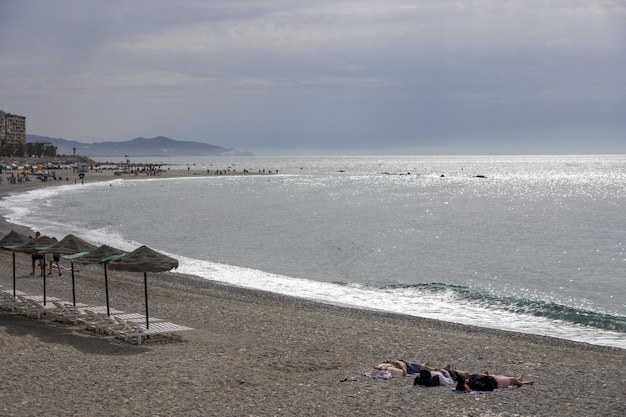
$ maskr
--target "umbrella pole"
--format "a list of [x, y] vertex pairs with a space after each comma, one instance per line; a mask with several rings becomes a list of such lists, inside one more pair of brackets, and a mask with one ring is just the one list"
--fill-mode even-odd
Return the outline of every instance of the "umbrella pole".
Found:
[[109, 301], [108, 282], [107, 270], [107, 266], [105, 262], [104, 265], [105, 285], [106, 300], [107, 314], [107, 316], [110, 316]]
[[74, 264], [75, 263], [71, 262], [71, 270], [72, 288], [72, 295], [73, 305], [76, 306], [75, 295], [75, 283], [74, 268]]
[[144, 285], [145, 299], [145, 303], [146, 323], [146, 329], [149, 329], [148, 307], [148, 298], [147, 279], [147, 274], [148, 273], [144, 272]]
[[15, 299], [16, 295], [16, 271], [15, 256], [15, 252], [12, 252], [13, 256], [13, 296]]
[[46, 263], [45, 252], [44, 252], [42, 261], [43, 263], [43, 304], [45, 307], [46, 303], [46, 272], [45, 274], [46, 268]]

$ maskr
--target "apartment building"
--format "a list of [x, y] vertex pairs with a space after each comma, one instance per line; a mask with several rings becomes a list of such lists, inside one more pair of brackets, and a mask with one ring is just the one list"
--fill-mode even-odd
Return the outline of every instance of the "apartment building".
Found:
[[7, 113], [0, 109], [0, 144], [26, 144], [26, 117]]

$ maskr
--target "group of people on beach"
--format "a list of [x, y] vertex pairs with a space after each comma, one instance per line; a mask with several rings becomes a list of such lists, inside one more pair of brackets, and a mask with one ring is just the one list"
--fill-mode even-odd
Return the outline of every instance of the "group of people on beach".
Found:
[[415, 375], [414, 385], [431, 386], [456, 386], [455, 390], [468, 392], [475, 391], [491, 391], [512, 386], [532, 385], [535, 381], [524, 381], [525, 374], [523, 373], [518, 377], [514, 377], [496, 374], [492, 374], [488, 371], [470, 374], [469, 372], [452, 369], [451, 364], [444, 367], [431, 367], [428, 361], [421, 363], [414, 362], [401, 359], [397, 360], [388, 359], [374, 367], [370, 374], [371, 377], [379, 379], [389, 379], [395, 377], [400, 377], [410, 375]]
[[[37, 263], [43, 277], [46, 266], [44, 262], [45, 257], [43, 253], [42, 253], [33, 249], [33, 253], [31, 254], [32, 266], [32, 271], [30, 275], [34, 275]], [[60, 264], [60, 253], [56, 252], [52, 252], [52, 258], [49, 262], [49, 273], [51, 276], [53, 267], [55, 267], [58, 271], [58, 275], [61, 276], [63, 271], [69, 270], [61, 265]], [[38, 230], [35, 234], [35, 237], [29, 236], [32, 239], [37, 240], [41, 237], [41, 233]], [[58, 241], [54, 236], [51, 240]]]
[[[11, 172], [6, 178], [7, 182], [11, 184], [16, 184], [31, 181], [29, 174], [23, 173], [15, 173]], [[55, 172], [51, 172], [47, 173], [36, 174], [36, 178], [42, 181], [63, 181], [63, 176], [57, 177]], [[0, 182], [3, 180], [0, 176]], [[69, 177], [65, 179], [69, 181]]]

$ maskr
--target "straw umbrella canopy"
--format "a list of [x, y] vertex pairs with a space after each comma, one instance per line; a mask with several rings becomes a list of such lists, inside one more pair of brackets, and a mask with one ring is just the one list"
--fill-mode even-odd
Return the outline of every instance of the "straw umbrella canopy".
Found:
[[10, 231], [10, 232], [0, 239], [0, 247], [4, 247], [16, 244], [24, 244], [30, 242], [31, 239], [19, 233], [14, 231]]
[[37, 239], [28, 239], [27, 243], [26, 243], [14, 249], [18, 252], [25, 253], [30, 253], [42, 251], [46, 249], [57, 242], [50, 237], [46, 236], [42, 236]]
[[94, 251], [97, 247], [69, 233], [65, 238], [46, 249], [45, 252], [52, 253], [57, 253], [61, 255], [65, 255], [64, 258], [71, 261], [72, 296], [73, 305], [76, 305], [75, 288], [74, 259], [85, 255], [90, 252]]
[[146, 328], [149, 328], [148, 298], [147, 281], [147, 272], [164, 272], [178, 267], [178, 260], [162, 254], [151, 249], [146, 246], [142, 246], [123, 257], [111, 262], [109, 266], [113, 270], [117, 270], [133, 272], [143, 272], [144, 278], [145, 307], [146, 317]]
[[110, 316], [109, 297], [108, 285], [107, 264], [113, 260], [125, 256], [127, 252], [105, 245], [103, 245], [85, 255], [77, 258], [75, 262], [82, 264], [95, 264], [102, 263], [104, 268], [105, 284], [107, 316]]
[[[37, 239], [28, 240], [30, 241], [23, 245], [16, 247], [15, 251], [24, 253], [28, 253], [32, 254], [43, 251], [57, 242], [50, 237], [46, 236], [42, 236]], [[46, 283], [45, 252], [42, 253], [44, 257], [42, 261], [44, 266], [42, 276], [43, 274], [43, 301], [44, 307], [46, 304]]]
[[15, 256], [15, 249], [18, 247], [30, 242], [31, 239], [14, 231], [11, 231], [0, 240], [0, 247], [12, 251], [13, 265], [13, 297], [16, 298], [16, 279]]

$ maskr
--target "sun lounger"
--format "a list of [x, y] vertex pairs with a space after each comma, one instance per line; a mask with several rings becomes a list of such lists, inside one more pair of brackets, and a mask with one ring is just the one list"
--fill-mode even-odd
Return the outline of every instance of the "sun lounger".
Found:
[[94, 311], [89, 308], [80, 308], [79, 310], [84, 311], [84, 314], [78, 317], [77, 321], [85, 325], [88, 330], [109, 335], [117, 335], [121, 332], [124, 332], [132, 330], [136, 331], [137, 329], [133, 324], [117, 318], [114, 316], [108, 316], [104, 313]]
[[100, 333], [104, 333], [104, 330], [107, 326], [107, 315], [102, 313], [91, 310], [91, 306], [90, 308], [77, 308], [82, 313], [77, 319], [78, 322], [85, 325], [86, 329], [94, 331]]
[[112, 317], [111, 316], [101, 315], [102, 316], [101, 320], [98, 324], [97, 329], [98, 332], [107, 334], [108, 335], [116, 335], [124, 326]]
[[34, 318], [41, 319], [45, 312], [44, 306], [36, 301], [26, 296], [20, 296], [17, 296], [18, 302], [15, 304], [17, 312], [28, 317]]
[[[78, 307], [80, 311], [84, 313], [86, 309], [91, 311], [95, 313], [107, 314], [107, 307], [105, 306], [86, 306], [82, 307]], [[113, 308], [109, 308], [109, 312], [111, 315], [124, 313], [124, 312]]]
[[12, 296], [12, 293], [10, 294], [4, 291], [0, 291], [0, 305], [2, 310], [5, 311], [16, 312], [17, 306], [20, 302], [20, 301]]
[[151, 323], [149, 329], [143, 324], [136, 324], [139, 331], [132, 333], [126, 333], [122, 336], [126, 339], [137, 337], [138, 346], [142, 343], [143, 338], [152, 335], [163, 335], [180, 338], [182, 340], [182, 332], [193, 330], [193, 328], [179, 325], [169, 322], [154, 322], [156, 323]]
[[[6, 290], [2, 290], [2, 292], [11, 295], [9, 296], [13, 296], [13, 290], [9, 289], [4, 289]], [[28, 295], [28, 294], [18, 290], [16, 290], [15, 293], [16, 297], [18, 295]]]
[[80, 318], [83, 314], [79, 309], [79, 307], [87, 307], [83, 303], [76, 306], [68, 302], [56, 301], [51, 302], [56, 307], [52, 312], [56, 321], [69, 322], [76, 324]]
[[141, 331], [137, 324], [130, 321], [125, 320], [117, 316], [114, 316], [114, 319], [117, 321], [118, 325], [116, 328], [116, 335], [121, 336], [119, 337], [125, 338], [127, 334], [133, 334]]
[[57, 307], [52, 303], [61, 301], [61, 299], [53, 297], [46, 297], [46, 304], [43, 303], [43, 296], [37, 295], [26, 295], [17, 297], [20, 298], [31, 305], [32, 309], [30, 312], [30, 316], [35, 315], [38, 320], [44, 317], [44, 316], [48, 317], [50, 316], [54, 317]]
[[31, 295], [21, 292], [16, 292], [16, 297], [14, 298], [11, 290], [0, 290], [0, 305], [3, 309], [39, 319], [45, 316], [52, 317], [56, 320], [83, 324], [86, 329], [105, 334], [118, 336], [126, 340], [137, 338], [137, 344], [141, 344], [144, 339], [152, 335], [160, 335], [182, 339], [182, 332], [193, 330], [192, 328], [165, 321], [153, 317], [149, 318], [149, 327], [145, 324], [146, 316], [139, 313], [126, 313], [122, 311], [109, 308], [110, 316], [106, 314], [107, 306], [89, 306], [82, 304], [75, 305], [54, 297], [46, 297], [47, 304], [43, 306], [43, 296], [37, 295]]
[[[25, 295], [21, 295], [21, 297], [34, 301], [43, 303], [44, 296], [40, 295], [35, 295], [23, 294]], [[53, 297], [46, 297], [46, 303], [53, 301], [59, 301], [60, 299]]]
[[19, 314], [28, 315], [26, 316], [39, 318], [42, 314], [41, 309], [42, 311], [43, 306], [30, 299], [27, 294], [20, 291], [16, 291], [16, 297], [13, 297], [11, 290], [3, 290], [0, 294], [1, 305], [4, 310], [13, 312]]
[[[141, 324], [146, 322], [146, 316], [142, 314], [138, 313], [116, 313], [112, 315], [115, 317], [129, 322]], [[149, 317], [149, 323], [156, 322], [160, 322], [164, 320], [157, 318], [153, 317]]]

